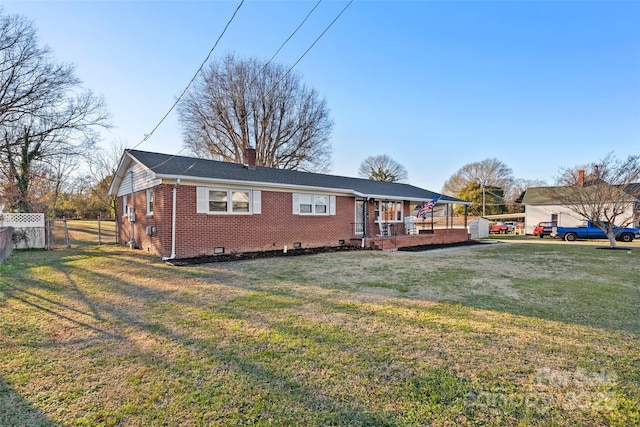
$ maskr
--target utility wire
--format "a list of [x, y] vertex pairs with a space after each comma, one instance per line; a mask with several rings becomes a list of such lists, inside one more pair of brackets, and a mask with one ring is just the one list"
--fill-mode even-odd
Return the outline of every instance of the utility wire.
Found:
[[[271, 94], [277, 87], [292, 71], [297, 65], [327, 32], [342, 15], [353, 2], [355, 0], [350, 0], [346, 5], [327, 26], [290, 68], [286, 71], [278, 81], [276, 81], [271, 90], [266, 93]], [[280, 51], [283, 47], [299, 29], [309, 16], [322, 0], [320, 0], [309, 13], [288, 39], [283, 43], [276, 53]], [[262, 72], [275, 56], [275, 53], [266, 65], [263, 67], [258, 75], [250, 82], [253, 83], [259, 74]], [[248, 115], [246, 115], [237, 122], [239, 126], [247, 121]]]
[[289, 69], [283, 78], [287, 76], [293, 69], [315, 45], [325, 34], [342, 15], [353, 2], [355, 0], [350, 0], [347, 4], [325, 29], [314, 41], [309, 47], [298, 59]]
[[[269, 93], [273, 91], [281, 81], [288, 76], [297, 65], [329, 30], [344, 13], [353, 2], [355, 0], [350, 0], [345, 6], [327, 26], [313, 42], [280, 79], [274, 84], [273, 88]], [[253, 78], [251, 84], [261, 74], [283, 48], [291, 39], [308, 19], [322, 1], [323, 0], [319, 0], [309, 12], [303, 20], [286, 40], [281, 45], [270, 59], [262, 68], [258, 74]], [[170, 161], [180, 153], [185, 150], [184, 146], [180, 151], [159, 164], [152, 167], [154, 169]], [[181, 98], [194, 80], [204, 65], [204, 62], [203, 64], [180, 97]], [[147, 139], [151, 135], [147, 135], [135, 148]], [[177, 104], [180, 99], [178, 99], [171, 109], [173, 109]], [[247, 121], [247, 116], [244, 116], [242, 120]], [[242, 3], [238, 6], [238, 10], [244, 1], [242, 0]], [[242, 124], [241, 120], [238, 124]], [[207, 56], [208, 61], [209, 56]]]
[[298, 31], [304, 24], [315, 10], [320, 4], [323, 0], [319, 0], [314, 6], [308, 13], [306, 16], [297, 27], [281, 45], [277, 50], [272, 56], [262, 69], [261, 72], [267, 67], [284, 47]]
[[144, 137], [139, 143], [132, 147], [134, 149], [136, 148], [149, 139], [174, 109], [193, 83], [211, 56], [223, 36], [234, 19], [237, 13], [244, 3], [245, 0], [241, 0], [239, 5], [237, 7], [213, 46], [204, 60], [198, 69], [185, 88], [167, 112], [153, 129], [147, 134]]
[[[318, 1], [292, 33], [289, 36], [280, 46], [265, 65], [261, 69], [259, 73], [253, 78], [250, 84], [253, 84], [258, 77], [274, 59], [278, 54], [284, 47], [292, 38], [304, 24], [319, 5], [323, 0], [318, 0]], [[152, 167], [152, 169], [156, 168], [166, 163], [171, 160], [182, 152], [187, 148], [183, 146], [183, 148], [169, 158], [162, 162]]]

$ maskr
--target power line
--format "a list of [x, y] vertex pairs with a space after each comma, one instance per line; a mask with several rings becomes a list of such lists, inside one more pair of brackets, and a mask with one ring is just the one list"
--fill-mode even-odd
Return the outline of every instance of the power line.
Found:
[[[280, 46], [267, 62], [261, 69], [254, 77], [249, 84], [253, 84], [261, 73], [263, 73], [266, 68], [274, 59], [278, 54], [284, 47], [293, 37], [306, 22], [311, 15], [316, 9], [323, 0], [318, 0], [316, 4], [312, 7], [305, 17], [295, 29]], [[183, 148], [173, 155], [164, 161], [152, 167], [154, 168], [158, 167], [168, 162], [178, 155], [186, 149], [184, 146]], [[198, 71], [199, 72], [202, 67], [202, 65]], [[246, 120], [246, 116], [244, 119]]]
[[298, 64], [315, 45], [325, 34], [342, 15], [353, 2], [355, 0], [350, 0], [347, 4], [331, 22], [325, 29], [314, 41], [309, 47], [289, 69], [283, 78], [291, 72], [294, 67]]
[[281, 45], [277, 50], [272, 56], [262, 69], [261, 72], [265, 69], [268, 64], [271, 63], [276, 56], [298, 31], [304, 24], [319, 5], [323, 0], [319, 0], [314, 6], [308, 13], [306, 16], [297, 27]]
[[198, 69], [185, 88], [167, 112], [153, 129], [147, 134], [144, 137], [139, 143], [132, 147], [134, 149], [136, 148], [149, 139], [158, 128], [175, 108], [197, 77], [207, 62], [223, 36], [234, 19], [237, 13], [246, 0], [241, 0], [239, 5], [237, 7], [213, 46], [204, 60]]
[[[292, 71], [297, 65], [327, 32], [342, 15], [353, 2], [355, 0], [350, 0], [346, 5], [327, 26], [306, 50], [282, 76], [278, 81], [276, 81], [271, 90], [266, 93], [271, 94], [277, 87]], [[322, 0], [320, 0], [312, 9], [304, 20], [281, 46], [278, 50], [255, 77], [251, 81], [250, 85], [257, 79], [258, 75], [264, 71], [268, 65], [282, 48], [298, 30]], [[238, 125], [241, 125], [247, 121], [248, 115], [246, 115], [238, 121]]]

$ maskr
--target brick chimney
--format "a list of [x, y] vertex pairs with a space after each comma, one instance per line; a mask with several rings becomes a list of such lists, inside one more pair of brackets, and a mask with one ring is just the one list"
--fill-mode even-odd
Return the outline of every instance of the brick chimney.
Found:
[[248, 147], [245, 149], [244, 162], [245, 166], [249, 169], [253, 170], [256, 166], [256, 149], [252, 147]]
[[582, 187], [584, 186], [585, 178], [585, 171], [583, 170], [578, 170], [578, 182], [577, 180], [578, 186]]

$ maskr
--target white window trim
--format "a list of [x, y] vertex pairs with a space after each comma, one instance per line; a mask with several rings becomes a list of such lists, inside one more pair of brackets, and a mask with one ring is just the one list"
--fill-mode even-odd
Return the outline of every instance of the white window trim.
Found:
[[[332, 195], [321, 194], [303, 193], [292, 193], [292, 209], [294, 215], [307, 216], [332, 216], [336, 215], [336, 196]], [[300, 195], [311, 196], [311, 213], [304, 212], [304, 213], [300, 211]], [[316, 207], [315, 198], [320, 197], [327, 198], [326, 212], [319, 213], [315, 212]]]
[[127, 217], [128, 215], [128, 199], [127, 195], [123, 195], [123, 208], [122, 217]]
[[[257, 190], [242, 189], [236, 188], [204, 187], [196, 187], [197, 199], [197, 204], [196, 213], [205, 213], [209, 215], [246, 215], [261, 214], [261, 191]], [[227, 211], [223, 212], [209, 210], [209, 197], [210, 191], [218, 191], [227, 193]], [[249, 207], [248, 212], [236, 212], [232, 211], [233, 207], [232, 198], [232, 194], [235, 192], [243, 192], [249, 194]]]
[[146, 192], [146, 215], [149, 216], [153, 216], [153, 189], [147, 189]]

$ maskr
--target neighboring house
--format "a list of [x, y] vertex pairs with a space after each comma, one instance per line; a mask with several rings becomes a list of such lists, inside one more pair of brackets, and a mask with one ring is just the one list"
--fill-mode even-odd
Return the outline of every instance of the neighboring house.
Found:
[[[526, 234], [533, 234], [533, 230], [539, 222], [555, 222], [558, 226], [569, 227], [578, 226], [583, 224], [585, 220], [581, 218], [574, 212], [554, 198], [554, 194], [556, 194], [561, 187], [533, 187], [527, 189], [523, 197], [521, 202], [525, 207], [525, 230]], [[633, 215], [635, 219], [634, 223], [637, 227], [640, 217], [640, 203], [636, 202], [635, 206], [631, 203], [628, 210], [620, 215], [620, 218], [628, 218]], [[640, 185], [640, 184], [632, 184], [633, 188]]]
[[[349, 245], [390, 249], [398, 247], [462, 242], [468, 240], [466, 224], [453, 226], [453, 204], [469, 204], [464, 201], [449, 197], [410, 185], [255, 166], [255, 150], [249, 149], [246, 154], [248, 165], [133, 150], [125, 150], [108, 194], [118, 196], [119, 243], [159, 254], [165, 259], [207, 256], [219, 254]], [[417, 207], [432, 200], [438, 200], [435, 211], [446, 212], [448, 216], [423, 220], [419, 232], [408, 217], [415, 216]], [[433, 226], [439, 221], [443, 223], [442, 227]]]

